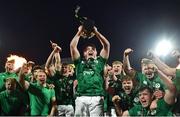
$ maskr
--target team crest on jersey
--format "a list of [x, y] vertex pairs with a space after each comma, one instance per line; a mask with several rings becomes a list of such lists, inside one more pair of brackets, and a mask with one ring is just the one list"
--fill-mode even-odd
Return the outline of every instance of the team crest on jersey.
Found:
[[134, 100], [134, 102], [137, 102], [135, 103], [139, 102], [139, 98], [137, 97], [135, 97]]
[[157, 89], [159, 89], [161, 85], [160, 84], [160, 83], [153, 82], [153, 87]]
[[144, 79], [143, 84], [147, 85], [148, 84], [147, 81], [146, 82]]
[[98, 63], [98, 60], [95, 59], [94, 62], [97, 63]]
[[72, 84], [73, 82], [73, 80], [69, 80], [69, 84]]
[[156, 83], [155, 86], [156, 89], [159, 89], [160, 88], [160, 84], [158, 83]]
[[158, 112], [155, 110], [151, 110], [150, 114], [153, 115], [154, 115]]

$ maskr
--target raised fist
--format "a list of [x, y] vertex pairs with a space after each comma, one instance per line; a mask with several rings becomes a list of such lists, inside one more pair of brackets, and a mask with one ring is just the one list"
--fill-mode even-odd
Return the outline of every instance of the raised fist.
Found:
[[82, 33], [83, 31], [83, 26], [81, 24], [78, 28], [78, 31]]
[[61, 52], [62, 50], [60, 46], [57, 46], [54, 48], [56, 52]]
[[112, 102], [115, 103], [119, 102], [121, 99], [118, 95], [116, 95], [112, 97]]
[[53, 49], [58, 45], [50, 40], [51, 45]]
[[133, 52], [134, 51], [130, 48], [127, 48], [124, 52], [125, 57], [126, 56]]
[[97, 32], [97, 27], [94, 26], [93, 29], [94, 32]]

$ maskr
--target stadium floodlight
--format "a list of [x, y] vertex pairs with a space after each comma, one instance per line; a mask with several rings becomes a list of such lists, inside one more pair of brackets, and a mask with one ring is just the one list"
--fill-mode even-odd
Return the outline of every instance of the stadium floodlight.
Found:
[[15, 60], [14, 66], [14, 70], [16, 70], [20, 68], [20, 66], [21, 68], [23, 64], [28, 62], [27, 61], [25, 58], [15, 55], [9, 55], [11, 56], [7, 58], [8, 62], [10, 60]]
[[165, 39], [161, 41], [157, 44], [157, 45], [155, 49], [155, 51], [156, 55], [161, 56], [165, 56], [171, 52], [172, 50], [172, 45], [170, 41]]

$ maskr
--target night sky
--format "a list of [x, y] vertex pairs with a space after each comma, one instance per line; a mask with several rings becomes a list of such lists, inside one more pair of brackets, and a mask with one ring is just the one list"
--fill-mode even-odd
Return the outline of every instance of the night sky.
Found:
[[[51, 40], [59, 44], [62, 48], [61, 58], [66, 58], [70, 57], [69, 45], [71, 40], [76, 33], [80, 23], [74, 18], [74, 11], [77, 5], [81, 6], [80, 12], [81, 16], [85, 16], [94, 20], [97, 28], [111, 43], [111, 49], [109, 63], [114, 60], [122, 60], [122, 56], [124, 49], [131, 47], [135, 51], [130, 57], [132, 65], [138, 69], [140, 65], [140, 58], [146, 57], [146, 53], [149, 49], [153, 49], [158, 41], [165, 35], [166, 37], [171, 38], [174, 47], [179, 49], [180, 39], [180, 0], [10, 0], [0, 0], [0, 58], [1, 56], [0, 65], [0, 69], [2, 72], [6, 57], [10, 54], [16, 54], [24, 57], [28, 60], [34, 61], [38, 64], [44, 64], [52, 49], [51, 48], [49, 40]], [[96, 43], [99, 51], [100, 45], [96, 38], [86, 40], [84, 39], [80, 40], [79, 48], [81, 48], [86, 41]], [[168, 59], [175, 60], [170, 57], [169, 56]]]

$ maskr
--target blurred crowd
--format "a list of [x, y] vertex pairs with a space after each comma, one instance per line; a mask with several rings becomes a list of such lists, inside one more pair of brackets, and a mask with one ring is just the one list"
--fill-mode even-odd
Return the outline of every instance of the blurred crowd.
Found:
[[[107, 64], [110, 50], [110, 41], [98, 31], [96, 27], [93, 27], [92, 35], [91, 36], [98, 39], [102, 46], [98, 56], [95, 44], [90, 43], [86, 43], [82, 49], [83, 53], [81, 56], [78, 48], [78, 44], [82, 37], [86, 35], [83, 26], [79, 26], [78, 30], [71, 42], [69, 48], [70, 46], [71, 57], [74, 64], [64, 63], [61, 62], [61, 52], [67, 50], [62, 48], [56, 43], [52, 42], [50, 47], [52, 50], [44, 66], [40, 66], [32, 61], [20, 61], [24, 63], [17, 68], [15, 68], [16, 58], [8, 57], [4, 67], [6, 71], [1, 71], [0, 76], [0, 115], [3, 116], [75, 116], [110, 116], [114, 117], [119, 116], [180, 116], [180, 111], [178, 107], [180, 104], [180, 69], [171, 67], [166, 64], [157, 56], [151, 51], [147, 52], [147, 56], [143, 58], [140, 62], [135, 64], [141, 64], [141, 72], [132, 67], [129, 59], [133, 60], [130, 55], [133, 54], [133, 49], [129, 48], [124, 50], [123, 59], [121, 62], [118, 58], [110, 64]], [[173, 50], [172, 55], [177, 58], [178, 63], [180, 64], [180, 54], [178, 50]]]

